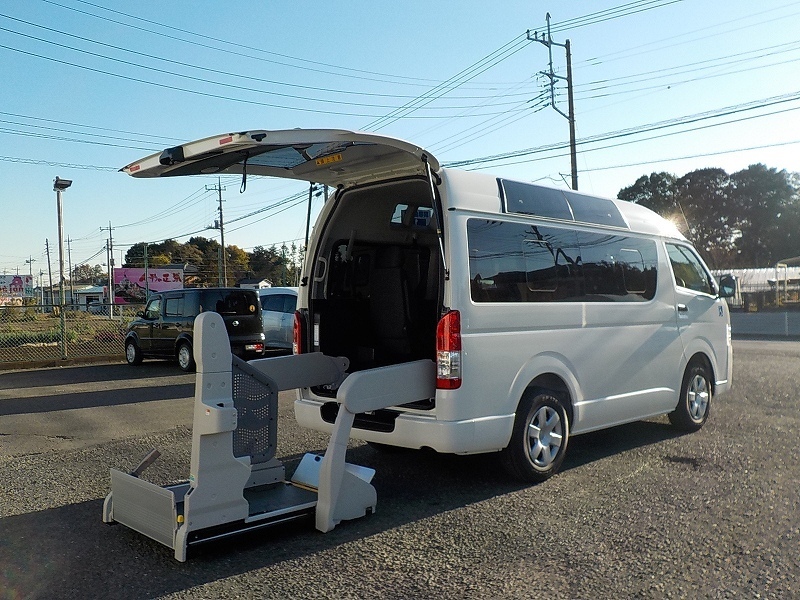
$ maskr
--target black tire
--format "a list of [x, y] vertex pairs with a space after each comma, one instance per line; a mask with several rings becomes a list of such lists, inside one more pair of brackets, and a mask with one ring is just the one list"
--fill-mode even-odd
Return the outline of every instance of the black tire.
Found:
[[670, 421], [675, 427], [688, 432], [694, 432], [703, 427], [710, 413], [713, 389], [710, 377], [710, 370], [702, 361], [694, 361], [687, 366], [682, 382], [679, 401], [675, 410], [668, 415]]
[[191, 343], [184, 340], [179, 343], [176, 350], [176, 357], [178, 361], [178, 364], [182, 371], [186, 372], [190, 372], [194, 371], [196, 366], [193, 355], [193, 349]]
[[135, 340], [131, 338], [125, 341], [125, 352], [126, 362], [130, 365], [138, 365], [142, 363], [143, 357], [142, 352]]
[[569, 437], [569, 423], [568, 414], [562, 401], [550, 391], [541, 390], [529, 391], [524, 394], [517, 410], [511, 439], [507, 448], [502, 452], [503, 466], [512, 477], [525, 482], [534, 483], [545, 481], [558, 471], [563, 462]]

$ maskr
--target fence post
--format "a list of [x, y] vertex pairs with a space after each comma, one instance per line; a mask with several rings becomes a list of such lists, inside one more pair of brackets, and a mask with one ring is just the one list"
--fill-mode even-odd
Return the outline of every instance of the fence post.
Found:
[[60, 343], [61, 357], [62, 361], [67, 359], [66, 336], [66, 328], [65, 305], [63, 302], [63, 296], [60, 308]]

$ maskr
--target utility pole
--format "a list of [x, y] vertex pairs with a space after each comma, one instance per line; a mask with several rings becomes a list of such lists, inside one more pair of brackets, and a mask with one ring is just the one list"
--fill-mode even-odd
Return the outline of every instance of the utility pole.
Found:
[[40, 312], [44, 314], [44, 298], [43, 275], [43, 271], [44, 270], [40, 269], [39, 274], [40, 299]]
[[107, 257], [107, 262], [109, 266], [108, 273], [107, 284], [109, 292], [109, 315], [113, 317], [113, 301], [112, 297], [113, 291], [113, 256], [110, 249], [110, 244], [108, 239], [106, 243]]
[[109, 317], [113, 318], [114, 295], [113, 280], [113, 269], [114, 265], [113, 250], [113, 239], [112, 232], [113, 228], [110, 220], [108, 228], [99, 227], [101, 231], [108, 229], [109, 232], [109, 236], [106, 247], [107, 248], [108, 268], [108, 286], [109, 308]]
[[221, 181], [218, 177], [218, 184], [215, 186], [205, 186], [206, 191], [214, 191], [218, 192], [219, 206], [219, 220], [214, 226], [220, 230], [221, 240], [221, 266], [218, 277], [220, 286], [227, 287], [227, 267], [226, 252], [224, 234], [223, 204], [223, 199], [222, 192], [227, 188], [221, 187]]
[[34, 261], [36, 260], [32, 258], [32, 255], [29, 255], [29, 259], [25, 261], [29, 266], [29, 273], [31, 284], [31, 297], [33, 297], [33, 291], [34, 285], [32, 269], [32, 265]]
[[64, 281], [65, 277], [64, 272], [63, 221], [63, 208], [62, 193], [72, 185], [72, 180], [64, 180], [57, 176], [54, 181], [54, 192], [56, 190], [58, 226], [59, 256], [59, 276], [60, 318], [60, 334], [61, 357], [63, 361], [67, 358], [66, 334], [65, 300], [64, 293]]
[[148, 255], [148, 242], [144, 242], [144, 260], [145, 282], [145, 301], [149, 300], [149, 278]]
[[48, 271], [50, 294], [50, 305], [54, 304], [53, 300], [52, 287], [52, 273], [50, 255], [49, 242], [46, 238], [46, 250], [48, 266]]
[[[547, 34], [540, 37], [537, 31], [531, 38], [530, 30], [527, 34], [527, 40], [540, 42], [547, 47], [549, 52], [549, 71], [541, 73], [550, 80], [551, 104], [552, 108], [567, 119], [569, 124], [570, 138], [571, 172], [571, 182], [573, 191], [578, 189], [577, 159], [576, 146], [575, 121], [573, 91], [573, 83], [571, 63], [571, 51], [569, 38], [564, 44], [557, 43], [552, 40], [550, 29], [550, 16], [549, 11], [546, 15], [547, 25]], [[557, 79], [567, 81], [568, 97], [568, 114], [566, 114], [555, 105], [555, 84]], [[553, 45], [565, 48], [567, 76], [563, 77], [555, 74], [553, 67], [552, 49]]]

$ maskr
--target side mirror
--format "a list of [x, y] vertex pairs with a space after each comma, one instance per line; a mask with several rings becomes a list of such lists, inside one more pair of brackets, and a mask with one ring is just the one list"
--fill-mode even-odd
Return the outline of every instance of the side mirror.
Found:
[[719, 290], [718, 297], [723, 298], [727, 298], [734, 297], [736, 292], [736, 280], [734, 276], [729, 274], [721, 276], [719, 283]]

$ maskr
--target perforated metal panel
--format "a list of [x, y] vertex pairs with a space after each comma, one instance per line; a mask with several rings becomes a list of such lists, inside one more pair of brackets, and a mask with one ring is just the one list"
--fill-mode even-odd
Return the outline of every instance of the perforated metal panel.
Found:
[[277, 437], [277, 416], [278, 388], [270, 378], [254, 369], [244, 361], [234, 356], [232, 367], [232, 384], [234, 405], [237, 410], [237, 427], [233, 434], [233, 452], [236, 457], [250, 456], [253, 465], [269, 461], [275, 456]]

